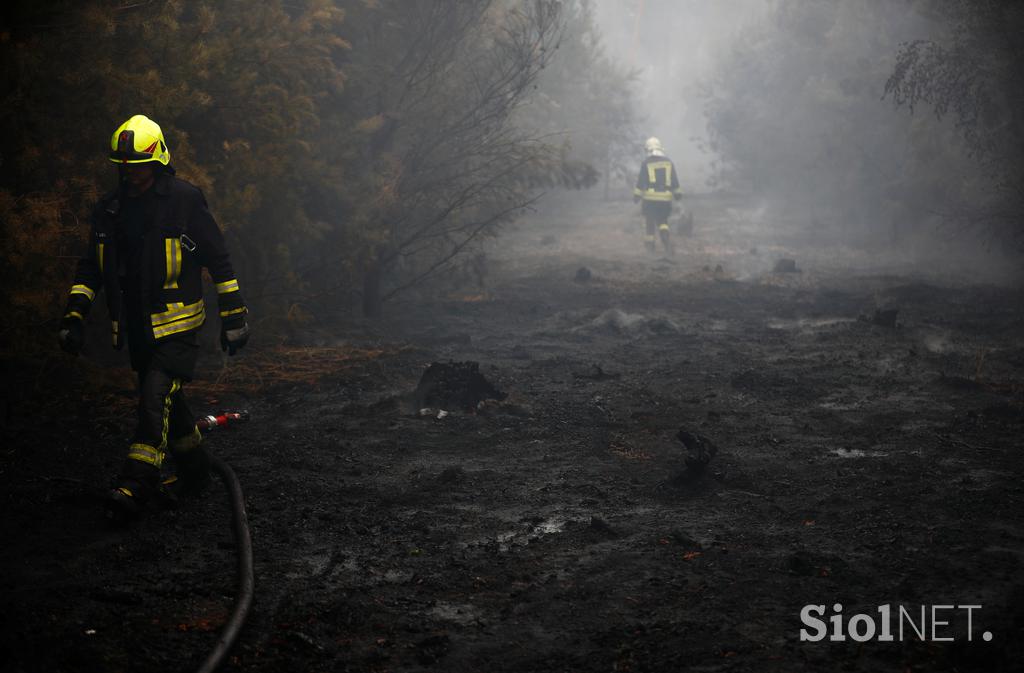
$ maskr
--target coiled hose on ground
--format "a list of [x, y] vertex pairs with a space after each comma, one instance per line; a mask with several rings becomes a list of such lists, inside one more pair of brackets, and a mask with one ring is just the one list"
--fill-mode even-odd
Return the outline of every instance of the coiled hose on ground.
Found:
[[221, 664], [233, 646], [249, 613], [254, 593], [254, 573], [252, 547], [243, 494], [237, 477], [229, 465], [211, 453], [210, 458], [211, 466], [219, 475], [227, 490], [229, 502], [231, 507], [238, 562], [237, 570], [238, 592], [232, 614], [223, 629], [215, 646], [198, 670], [198, 673], [213, 673]]

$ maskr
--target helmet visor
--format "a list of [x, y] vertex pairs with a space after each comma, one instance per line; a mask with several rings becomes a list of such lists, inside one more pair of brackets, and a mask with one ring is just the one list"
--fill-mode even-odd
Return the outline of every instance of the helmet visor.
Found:
[[118, 134], [115, 145], [108, 155], [111, 161], [118, 163], [138, 163], [161, 160], [154, 156], [157, 152], [166, 152], [166, 148], [161, 140], [155, 139], [144, 149], [140, 151], [136, 149], [135, 134], [133, 130], [123, 130]]

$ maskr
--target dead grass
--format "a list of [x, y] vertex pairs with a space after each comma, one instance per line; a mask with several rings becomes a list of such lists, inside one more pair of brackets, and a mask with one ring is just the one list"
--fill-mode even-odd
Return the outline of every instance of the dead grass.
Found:
[[404, 348], [306, 347], [280, 346], [246, 353], [244, 357], [229, 361], [229, 364], [208, 376], [199, 377], [189, 385], [190, 390], [200, 394], [217, 395], [227, 392], [258, 393], [279, 385], [314, 384], [323, 379], [335, 376], [362, 365], [401, 352]]

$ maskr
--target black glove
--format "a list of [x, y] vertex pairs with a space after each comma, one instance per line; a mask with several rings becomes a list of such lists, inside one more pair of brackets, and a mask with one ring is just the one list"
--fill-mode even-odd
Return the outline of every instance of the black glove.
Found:
[[247, 323], [243, 321], [240, 326], [229, 329], [225, 326], [222, 326], [221, 337], [221, 343], [222, 351], [227, 351], [231, 357], [247, 343], [249, 336], [249, 329]]
[[81, 319], [69, 316], [62, 319], [58, 336], [60, 347], [66, 352], [76, 357], [80, 352], [84, 343], [84, 326]]

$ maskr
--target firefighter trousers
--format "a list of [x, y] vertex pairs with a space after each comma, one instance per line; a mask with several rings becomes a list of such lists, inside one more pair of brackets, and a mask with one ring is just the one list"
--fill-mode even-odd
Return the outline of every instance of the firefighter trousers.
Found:
[[672, 206], [671, 201], [651, 201], [645, 200], [642, 205], [642, 211], [645, 217], [646, 227], [645, 242], [649, 247], [653, 247], [659, 234], [666, 249], [669, 245], [668, 239], [670, 229], [668, 224]]
[[129, 461], [136, 461], [160, 468], [167, 451], [177, 454], [197, 448], [202, 440], [182, 389], [183, 379], [176, 378], [160, 367], [151, 367], [139, 372], [139, 394], [137, 410], [137, 427], [127, 457]]

